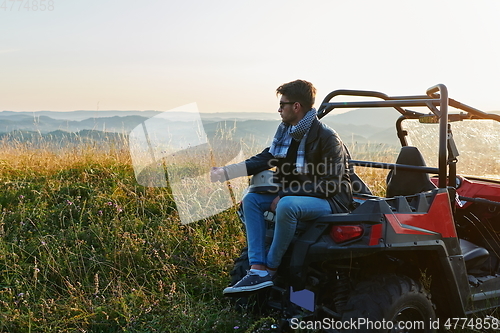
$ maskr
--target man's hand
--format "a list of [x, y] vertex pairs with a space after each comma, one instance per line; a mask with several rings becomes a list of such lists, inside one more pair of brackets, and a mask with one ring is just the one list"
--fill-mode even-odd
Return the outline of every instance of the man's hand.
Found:
[[212, 167], [210, 174], [211, 183], [212, 182], [222, 182], [225, 180], [224, 169], [221, 167]]
[[276, 211], [277, 206], [280, 199], [280, 198], [278, 195], [273, 201], [270, 206], [271, 212], [275, 213]]

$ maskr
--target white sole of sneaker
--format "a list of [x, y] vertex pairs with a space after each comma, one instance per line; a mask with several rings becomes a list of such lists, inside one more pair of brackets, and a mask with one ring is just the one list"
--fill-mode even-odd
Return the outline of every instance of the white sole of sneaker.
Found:
[[255, 291], [265, 288], [273, 286], [275, 284], [271, 281], [267, 281], [260, 284], [253, 286], [240, 287], [238, 288], [228, 287], [223, 290], [223, 294], [228, 294], [241, 293]]

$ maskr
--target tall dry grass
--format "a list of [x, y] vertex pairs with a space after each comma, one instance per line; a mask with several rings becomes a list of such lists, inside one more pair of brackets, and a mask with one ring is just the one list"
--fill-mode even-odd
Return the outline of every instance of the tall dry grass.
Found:
[[244, 241], [242, 228], [233, 211], [224, 212], [212, 218], [188, 225], [180, 224], [171, 194], [167, 188], [148, 188], [137, 185], [127, 148], [111, 149], [94, 144], [65, 148], [4, 141], [0, 145], [0, 183], [3, 189], [0, 198], [0, 332], [218, 332], [233, 331], [235, 326], [246, 327], [240, 315], [231, 312], [228, 301], [219, 295], [227, 283], [227, 272]]
[[[258, 318], [234, 312], [229, 301], [221, 296], [221, 290], [227, 285], [229, 269], [245, 243], [243, 228], [233, 208], [199, 222], [182, 226], [171, 191], [167, 188], [141, 186], [136, 182], [131, 158], [125, 141], [106, 145], [89, 142], [68, 146], [3, 140], [0, 144], [0, 237], [0, 332], [249, 332], [259, 325]], [[396, 154], [390, 147], [351, 146], [353, 158], [391, 163]], [[357, 172], [377, 194], [384, 194], [386, 171], [358, 167]], [[246, 147], [248, 153], [258, 153], [259, 147]]]

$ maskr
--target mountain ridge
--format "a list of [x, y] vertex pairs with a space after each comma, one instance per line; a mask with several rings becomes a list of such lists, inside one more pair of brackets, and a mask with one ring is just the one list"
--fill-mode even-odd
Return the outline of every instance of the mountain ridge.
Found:
[[[262, 145], [268, 145], [273, 136], [280, 121], [279, 113], [250, 113], [246, 112], [234, 113], [200, 113], [145, 111], [88, 111], [56, 112], [51, 111], [29, 112], [2, 111], [0, 115], [0, 133], [23, 132], [36, 132], [44, 135], [57, 131], [72, 133], [81, 133], [81, 131], [98, 131], [104, 133], [116, 133], [122, 135], [127, 135], [140, 124], [161, 114], [163, 121], [167, 120], [169, 126], [174, 132], [186, 130], [196, 119], [201, 120], [207, 136], [212, 137], [221, 132], [228, 131], [236, 138], [245, 140], [249, 138]], [[353, 110], [336, 115], [333, 111], [320, 120], [335, 130], [346, 143], [381, 143], [393, 145], [398, 145], [395, 126], [399, 113], [392, 108], [383, 108], [372, 109], [366, 108]], [[88, 117], [96, 114], [97, 113], [102, 117]]]

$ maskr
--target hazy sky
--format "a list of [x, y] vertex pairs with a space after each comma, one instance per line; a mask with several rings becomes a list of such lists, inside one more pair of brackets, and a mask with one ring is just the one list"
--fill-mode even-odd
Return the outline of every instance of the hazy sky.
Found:
[[500, 0], [412, 0], [345, 0], [301, 1], [269, 0], [265, 1], [215, 0], [154, 1], [106, 0], [0, 0], [0, 110], [28, 111], [43, 110], [165, 110], [196, 101], [201, 112], [244, 111], [277, 112], [277, 102], [274, 91], [280, 84], [299, 78], [313, 82], [318, 89], [317, 105], [329, 91], [342, 88], [376, 90], [392, 95], [424, 94], [427, 88], [439, 83], [447, 84], [452, 98], [484, 110], [500, 110]]

